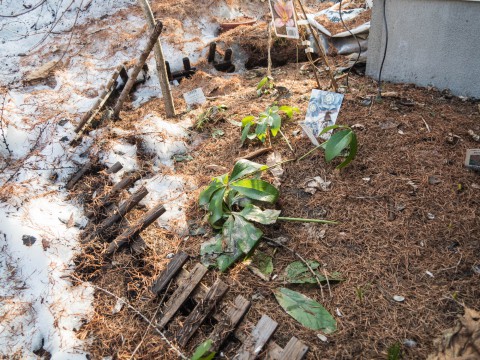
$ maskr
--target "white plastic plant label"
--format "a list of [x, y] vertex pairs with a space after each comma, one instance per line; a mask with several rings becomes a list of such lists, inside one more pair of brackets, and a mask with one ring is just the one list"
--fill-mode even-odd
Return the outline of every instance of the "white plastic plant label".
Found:
[[292, 0], [269, 0], [269, 3], [272, 15], [273, 22], [273, 26], [275, 30], [275, 34], [279, 37], [283, 37], [287, 38], [298, 39], [299, 35], [298, 26], [295, 14], [294, 5]]
[[206, 98], [201, 88], [198, 88], [183, 94], [183, 96], [188, 106], [196, 104], [202, 104], [206, 102]]
[[[324, 128], [335, 124], [343, 101], [344, 95], [339, 93], [324, 91], [313, 88], [306, 115], [305, 120], [299, 124], [310, 139], [314, 145], [318, 146], [318, 142], [317, 139]], [[331, 135], [331, 131], [321, 135], [321, 139], [328, 140]]]

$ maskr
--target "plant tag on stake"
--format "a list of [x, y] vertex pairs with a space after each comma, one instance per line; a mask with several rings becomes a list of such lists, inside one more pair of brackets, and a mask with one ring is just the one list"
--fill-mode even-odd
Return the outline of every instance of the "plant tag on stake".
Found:
[[[306, 115], [305, 121], [301, 122], [300, 125], [313, 144], [317, 147], [319, 144], [317, 139], [322, 130], [327, 127], [335, 124], [343, 101], [344, 95], [339, 93], [323, 91], [313, 88]], [[325, 140], [329, 139], [331, 135], [331, 131], [322, 135], [321, 138]]]
[[480, 149], [468, 149], [466, 155], [465, 162], [465, 166], [471, 169], [478, 171], [480, 171]]
[[206, 98], [201, 88], [198, 88], [183, 94], [183, 96], [186, 102], [188, 107], [195, 104], [199, 104], [200, 105], [206, 102]]
[[269, 0], [269, 3], [272, 15], [273, 23], [273, 28], [274, 26], [276, 36], [295, 39], [299, 39], [299, 33], [298, 28], [293, 2], [292, 0]]

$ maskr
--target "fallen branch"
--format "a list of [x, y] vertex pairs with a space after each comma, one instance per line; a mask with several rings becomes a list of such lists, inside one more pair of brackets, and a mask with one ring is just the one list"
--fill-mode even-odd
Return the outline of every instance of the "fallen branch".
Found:
[[271, 151], [272, 151], [273, 148], [271, 147], [265, 147], [267, 148], [262, 148], [252, 152], [242, 157], [237, 158], [235, 161], [236, 162], [240, 160], [251, 160], [255, 158]]
[[159, 21], [155, 26], [150, 36], [146, 46], [135, 66], [130, 77], [122, 91], [118, 99], [113, 111], [112, 119], [118, 119], [120, 111], [122, 107], [136, 81], [138, 75], [142, 69], [160, 34], [163, 28], [163, 24]]
[[[129, 303], [126, 299], [122, 298], [107, 290], [91, 283], [86, 283], [95, 289], [100, 291], [114, 298], [119, 301], [123, 302], [127, 307], [133, 311], [158, 333], [164, 342], [172, 349], [176, 352], [178, 356], [184, 360], [188, 360], [188, 358], [173, 344], [168, 340], [164, 333], [159, 330], [155, 324], [150, 321], [147, 317]], [[85, 283], [82, 280], [71, 274], [70, 277], [81, 283]]]
[[123, 246], [127, 244], [132, 239], [136, 237], [142, 231], [155, 221], [155, 220], [166, 212], [165, 208], [161, 203], [156, 206], [139, 219], [131, 226], [120, 235], [112, 242], [110, 244], [106, 251], [106, 256], [112, 255], [114, 253]]
[[91, 161], [87, 161], [83, 167], [72, 177], [66, 185], [66, 189], [69, 190], [71, 190], [76, 183], [89, 171], [90, 171], [92, 167], [92, 163]]

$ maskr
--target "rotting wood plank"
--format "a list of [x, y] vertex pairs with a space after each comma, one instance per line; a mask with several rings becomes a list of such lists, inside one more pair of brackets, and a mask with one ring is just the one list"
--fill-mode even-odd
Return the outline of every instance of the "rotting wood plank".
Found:
[[307, 346], [301, 341], [295, 337], [292, 337], [289, 341], [285, 347], [282, 352], [279, 360], [299, 360], [303, 359], [306, 354], [308, 350], [308, 346]]
[[163, 329], [172, 318], [178, 310], [187, 299], [193, 291], [198, 285], [207, 272], [208, 269], [203, 265], [198, 262], [192, 271], [191, 271], [189, 276], [184, 282], [180, 283], [178, 287], [172, 296], [166, 304], [164, 313], [158, 324], [159, 330]]
[[228, 307], [224, 316], [220, 316], [217, 324], [208, 338], [212, 340], [211, 350], [217, 352], [220, 348], [228, 336], [233, 332], [248, 310], [251, 304], [247, 299], [240, 295], [235, 298], [233, 305]]
[[[98, 202], [100, 207], [103, 207], [108, 205], [113, 197], [120, 192], [120, 191], [129, 187], [141, 177], [140, 173], [134, 173], [134, 174], [124, 178], [119, 182], [113, 186], [111, 190], [103, 195], [97, 200], [94, 202]], [[86, 212], [86, 216], [89, 218], [94, 217], [95, 213], [94, 209]]]
[[66, 185], [66, 189], [71, 190], [74, 186], [87, 172], [91, 170], [92, 166], [93, 165], [91, 161], [87, 161], [81, 169], [70, 179]]
[[265, 360], [279, 360], [283, 350], [278, 344], [272, 341], [269, 341], [266, 347], [266, 351]]
[[242, 346], [234, 357], [235, 360], [252, 360], [256, 358], [262, 350], [265, 345], [274, 333], [278, 325], [273, 319], [266, 315], [262, 315], [261, 319], [259, 321], [251, 333], [244, 342]]
[[106, 170], [106, 174], [114, 174], [121, 170], [123, 167], [123, 166], [120, 162], [116, 162], [116, 163]]
[[173, 257], [167, 265], [166, 268], [159, 276], [155, 281], [152, 287], [152, 291], [155, 295], [159, 295], [160, 292], [167, 286], [170, 281], [181, 269], [188, 259], [188, 255], [184, 252], [179, 252]]
[[106, 230], [119, 221], [131, 210], [148, 194], [148, 190], [142, 186], [116, 209], [113, 214], [104, 220], [96, 227], [94, 231], [89, 234], [82, 242], [85, 243], [92, 241], [96, 237], [102, 236]]
[[147, 245], [144, 239], [139, 235], [136, 237], [135, 237], [131, 243], [130, 247], [134, 255], [139, 255], [143, 253], [144, 253], [147, 248]]
[[166, 212], [165, 207], [161, 204], [159, 204], [156, 206], [139, 219], [131, 226], [128, 228], [113, 241], [109, 245], [105, 253], [106, 256], [110, 256], [118, 250], [123, 246], [127, 244], [141, 232], [151, 224], [159, 217]]
[[203, 300], [199, 302], [184, 322], [182, 328], [177, 337], [177, 341], [180, 346], [185, 347], [188, 342], [215, 307], [217, 303], [224, 295], [228, 289], [228, 285], [218, 279], [217, 279]]

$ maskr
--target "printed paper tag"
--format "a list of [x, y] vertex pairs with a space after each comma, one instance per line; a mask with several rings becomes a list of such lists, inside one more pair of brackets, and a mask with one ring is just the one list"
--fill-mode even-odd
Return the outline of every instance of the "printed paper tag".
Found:
[[480, 170], [480, 149], [468, 149], [466, 155], [465, 162], [465, 166], [475, 170]]
[[183, 96], [188, 106], [189, 105], [198, 104], [202, 104], [206, 102], [206, 99], [202, 89], [200, 87], [189, 92], [183, 94]]
[[[305, 121], [300, 123], [301, 126], [314, 145], [318, 146], [318, 141], [316, 141], [323, 129], [327, 127], [335, 124], [341, 107], [344, 95], [342, 94], [314, 89], [312, 92], [307, 111]], [[321, 135], [321, 139], [328, 140], [331, 135], [331, 131]]]
[[297, 22], [295, 14], [294, 5], [292, 0], [269, 0], [270, 7], [273, 21], [273, 26], [275, 30], [275, 34], [279, 37], [283, 37], [297, 39], [299, 38], [299, 34]]

